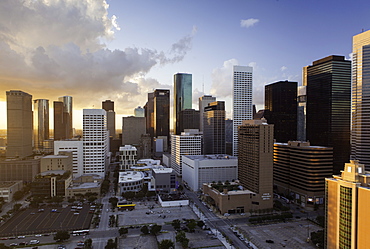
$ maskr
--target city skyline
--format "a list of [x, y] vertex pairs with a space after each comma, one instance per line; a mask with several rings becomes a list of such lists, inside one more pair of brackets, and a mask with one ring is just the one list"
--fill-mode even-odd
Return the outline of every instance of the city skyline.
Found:
[[[203, 2], [191, 1], [186, 3], [141, 1], [137, 2], [120, 2], [99, 0], [94, 4], [65, 1], [64, 5], [56, 1], [5, 1], [0, 2], [2, 36], [1, 45], [0, 78], [2, 87], [0, 97], [0, 116], [6, 116], [5, 91], [20, 90], [31, 93], [34, 99], [44, 98], [54, 102], [59, 96], [69, 95], [74, 97], [74, 128], [82, 128], [82, 109], [97, 108], [104, 99], [111, 99], [117, 103], [117, 121], [122, 116], [132, 115], [135, 107], [145, 105], [147, 93], [157, 88], [173, 90], [172, 76], [179, 71], [193, 74], [193, 108], [196, 109], [198, 98], [205, 94], [210, 94], [225, 102], [227, 117], [231, 117], [232, 65], [254, 66], [253, 102], [259, 109], [263, 108], [264, 85], [280, 80], [298, 81], [301, 86], [301, 68], [320, 58], [333, 54], [350, 58], [352, 36], [369, 29], [368, 2], [359, 0], [356, 5], [349, 3], [336, 3], [336, 8], [332, 8], [333, 1], [313, 3], [282, 1], [236, 1], [232, 4], [222, 1]], [[344, 13], [356, 13], [355, 19], [343, 18]], [[6, 128], [6, 120], [0, 118], [0, 128]], [[347, 11], [338, 16], [338, 8]], [[326, 17], [323, 23], [322, 16]]]

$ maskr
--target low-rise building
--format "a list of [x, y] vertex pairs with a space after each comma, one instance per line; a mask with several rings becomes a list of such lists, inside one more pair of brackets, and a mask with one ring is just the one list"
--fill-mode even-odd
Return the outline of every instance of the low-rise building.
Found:
[[41, 158], [40, 167], [40, 171], [42, 172], [52, 170], [67, 170], [73, 172], [73, 160], [72, 156], [73, 156], [72, 152], [61, 151], [58, 155], [49, 155]]
[[36, 176], [31, 186], [31, 191], [34, 196], [50, 197], [59, 196], [66, 196], [66, 189], [71, 185], [72, 179], [72, 175], [71, 171], [59, 170], [52, 170], [43, 172]]
[[203, 183], [216, 182], [220, 181], [223, 182], [227, 181], [232, 181], [237, 179], [237, 169], [238, 161], [237, 157], [224, 154], [218, 155], [190, 155], [182, 156], [182, 162], [183, 182], [193, 191], [197, 191], [202, 189]]
[[89, 193], [95, 193], [98, 198], [100, 196], [101, 184], [103, 180], [103, 179], [100, 175], [90, 174], [84, 174], [86, 175], [82, 175], [79, 177], [74, 179], [71, 185], [67, 188], [66, 193], [66, 197], [70, 197], [78, 195], [85, 195]]
[[120, 154], [119, 156], [120, 164], [120, 170], [127, 171], [131, 170], [131, 167], [136, 165], [137, 157], [137, 148], [131, 145], [124, 145], [126, 146], [121, 146], [119, 150]]
[[13, 200], [13, 196], [15, 192], [22, 190], [23, 186], [23, 182], [21, 181], [2, 181], [4, 182], [0, 182], [0, 197], [2, 197], [5, 202], [10, 202]]
[[152, 184], [154, 189], [158, 192], [168, 192], [175, 191], [176, 189], [176, 175], [175, 171], [171, 168], [153, 168], [152, 171], [153, 171], [152, 175], [153, 179]]
[[137, 192], [141, 190], [143, 186], [144, 182], [144, 174], [143, 172], [135, 171], [128, 171], [124, 172], [119, 172], [119, 176], [118, 183], [120, 189], [120, 193], [129, 192], [127, 191], [133, 192]]
[[40, 173], [40, 159], [28, 159], [24, 160], [8, 160], [0, 161], [0, 181], [18, 181], [20, 180], [24, 182], [28, 183], [32, 182], [35, 176]]

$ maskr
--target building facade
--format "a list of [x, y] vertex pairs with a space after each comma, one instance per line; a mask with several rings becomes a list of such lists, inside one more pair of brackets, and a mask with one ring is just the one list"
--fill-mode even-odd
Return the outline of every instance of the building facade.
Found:
[[59, 141], [54, 141], [54, 154], [56, 155], [61, 154], [64, 152], [70, 152], [72, 153], [73, 173], [73, 178], [75, 178], [80, 177], [83, 173], [84, 175], [83, 156], [84, 151], [83, 148], [83, 141], [77, 140], [61, 140]]
[[150, 93], [148, 93], [148, 99], [144, 107], [145, 113], [146, 131], [147, 134], [151, 134], [150, 135], [153, 139], [154, 135], [154, 92]]
[[179, 116], [181, 111], [187, 109], [192, 109], [192, 76], [191, 74], [183, 73], [178, 73], [174, 75], [174, 105], [173, 112], [174, 110], [173, 120], [174, 124], [173, 129], [175, 135], [180, 135], [182, 131], [180, 129], [180, 120]]
[[135, 166], [137, 161], [137, 148], [133, 146], [129, 145], [125, 145], [125, 146], [120, 147], [119, 152], [120, 152], [119, 156], [120, 166], [120, 170], [123, 171], [130, 171], [131, 169], [131, 167]]
[[145, 117], [137, 117], [131, 116], [129, 117], [123, 117], [122, 120], [122, 145], [139, 145], [141, 140], [141, 135], [146, 134]]
[[116, 136], [115, 118], [116, 114], [114, 110], [114, 101], [108, 100], [106, 100], [102, 102], [102, 109], [104, 109], [106, 111], [107, 115], [107, 128], [109, 132], [109, 137], [111, 138], [115, 138]]
[[239, 141], [238, 164], [238, 176], [240, 183], [244, 188], [253, 192], [259, 197], [259, 201], [255, 201], [256, 209], [267, 209], [272, 208], [273, 204], [273, 153], [274, 131], [273, 125], [269, 125], [263, 120], [245, 120], [239, 128]]
[[277, 142], [285, 142], [298, 139], [297, 138], [297, 82], [285, 81], [280, 81], [265, 86], [265, 105], [264, 116], [267, 120], [268, 124], [274, 124], [274, 137]]
[[274, 158], [273, 173], [275, 189], [278, 193], [293, 197], [294, 202], [304, 207], [312, 208], [316, 205], [324, 204], [325, 192], [325, 178], [331, 177], [333, 169], [333, 150], [331, 147], [315, 146], [310, 146], [310, 142], [290, 141], [287, 143], [274, 143]]
[[370, 171], [370, 108], [368, 104], [370, 100], [370, 91], [368, 91], [370, 84], [369, 69], [370, 71], [370, 30], [353, 36], [353, 44], [352, 75], [352, 119], [351, 142], [351, 159], [360, 161], [360, 163], [365, 164], [366, 169]]
[[204, 108], [208, 106], [208, 104], [216, 101], [216, 97], [214, 97], [211, 95], [204, 95], [200, 97], [199, 98], [199, 105], [200, 119], [199, 130], [202, 131], [203, 131], [203, 124]]
[[101, 176], [105, 176], [105, 170], [109, 162], [109, 158], [108, 154], [109, 150], [109, 140], [106, 119], [106, 111], [102, 109], [84, 109], [83, 112], [83, 174], [96, 174]]
[[30, 159], [26, 160], [10, 160], [0, 161], [0, 181], [22, 181], [28, 183], [32, 182], [35, 176], [40, 173], [40, 159]]
[[300, 86], [298, 87], [297, 98], [298, 105], [297, 116], [297, 140], [300, 141], [306, 141], [306, 113], [307, 113], [306, 109], [307, 99], [306, 90], [307, 86]]
[[154, 127], [153, 125], [154, 131], [154, 137], [162, 136], [166, 136], [168, 141], [169, 140], [170, 132], [170, 90], [166, 89], [156, 89], [154, 92], [154, 117], [153, 115], [154, 121]]
[[33, 122], [34, 136], [34, 149], [38, 152], [43, 151], [43, 143], [44, 141], [49, 139], [49, 100], [45, 99], [35, 99], [34, 102]]
[[171, 166], [175, 171], [177, 175], [182, 175], [182, 155], [202, 155], [202, 145], [203, 135], [199, 134], [199, 130], [187, 130], [180, 135], [171, 135]]
[[370, 221], [370, 215], [368, 210], [370, 197], [370, 172], [365, 170], [365, 166], [356, 160], [351, 160], [350, 163], [346, 163], [341, 175], [335, 175], [331, 178], [326, 178], [326, 205], [325, 214], [326, 220], [325, 241], [325, 245], [327, 249], [342, 248], [368, 248], [370, 240], [369, 235], [368, 225]]
[[60, 154], [56, 155], [50, 155], [42, 157], [40, 161], [40, 172], [43, 172], [53, 170], [63, 170], [73, 172], [73, 161], [72, 152], [60, 152]]
[[313, 145], [320, 146], [333, 147], [333, 173], [338, 174], [343, 168], [345, 163], [348, 162], [350, 155], [350, 120], [351, 98], [351, 61], [347, 60], [342, 56], [332, 55], [316, 61], [314, 61], [312, 65], [307, 67], [307, 97], [306, 132], [306, 139]]
[[179, 124], [178, 129], [182, 132], [187, 129], [198, 129], [199, 131], [199, 119], [200, 113], [198, 110], [190, 109], [186, 109], [179, 112]]
[[226, 154], [225, 127], [225, 117], [226, 119], [225, 102], [223, 101], [217, 101], [208, 104], [208, 106], [204, 108], [203, 119], [204, 120], [203, 125], [204, 130], [203, 131], [203, 136], [204, 140], [203, 147], [203, 154]]
[[217, 155], [187, 155], [182, 157], [182, 176], [183, 182], [185, 182], [190, 189], [195, 192], [201, 190], [203, 187], [203, 183], [209, 183], [221, 181], [222, 182], [228, 181], [231, 182], [237, 179], [237, 171], [238, 161], [236, 157], [223, 154]]
[[17, 158], [21, 159], [33, 154], [32, 149], [33, 124], [32, 121], [33, 117], [32, 108], [32, 95], [29, 94], [22, 91], [12, 90], [6, 92], [7, 102], [7, 146], [6, 157], [11, 158]]
[[252, 104], [252, 89], [253, 77], [252, 79], [253, 72], [253, 68], [248, 66], [234, 66], [233, 69], [233, 155], [236, 156], [238, 155], [238, 126], [241, 125], [244, 120], [251, 120], [253, 115]]

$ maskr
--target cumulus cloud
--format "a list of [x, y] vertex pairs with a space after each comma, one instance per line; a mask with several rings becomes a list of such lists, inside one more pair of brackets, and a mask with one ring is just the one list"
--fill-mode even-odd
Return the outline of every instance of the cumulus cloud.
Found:
[[252, 27], [253, 26], [260, 21], [258, 20], [260, 19], [251, 18], [249, 19], [247, 19], [243, 20], [243, 18], [240, 22], [240, 26], [246, 28]]
[[286, 66], [282, 66], [280, 69], [282, 72], [288, 69]]
[[232, 59], [225, 61], [222, 66], [223, 67], [213, 69], [212, 74], [212, 78], [211, 93], [213, 96], [220, 97], [232, 97], [232, 78], [233, 66], [239, 64], [237, 60], [235, 59]]
[[145, 74], [150, 71], [153, 66], [163, 63], [174, 63], [182, 60], [191, 47], [192, 40], [196, 32], [196, 27], [192, 32], [173, 44], [170, 51], [166, 53], [144, 48], [128, 48], [121, 50], [109, 50], [101, 40], [114, 39], [114, 33], [120, 29], [117, 16], [108, 17], [108, 11], [109, 5], [103, 0], [85, 1], [63, 0], [2, 0], [0, 6], [0, 91], [4, 92], [13, 89], [18, 89], [28, 92], [36, 98], [47, 98], [52, 101], [63, 95], [70, 95], [74, 97], [75, 108], [81, 108], [94, 105], [97, 99], [112, 99], [123, 104], [117, 106], [118, 112], [125, 112], [128, 107], [142, 105], [146, 100], [147, 92], [156, 88], [169, 88], [170, 86], [162, 85], [154, 79], [144, 79]]

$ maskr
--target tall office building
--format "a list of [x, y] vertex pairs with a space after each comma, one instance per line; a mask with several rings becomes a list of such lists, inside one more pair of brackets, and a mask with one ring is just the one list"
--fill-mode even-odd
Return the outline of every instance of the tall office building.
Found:
[[199, 131], [199, 123], [200, 117], [199, 119], [200, 113], [198, 110], [190, 109], [186, 109], [181, 111], [180, 112], [178, 116], [179, 124], [179, 125], [177, 129], [182, 132], [187, 129], [198, 129]]
[[370, 176], [370, 172], [365, 170], [364, 164], [360, 164], [357, 160], [351, 160], [350, 163], [346, 163], [341, 175], [335, 175], [331, 178], [326, 178], [326, 204], [325, 215], [326, 219], [325, 240], [325, 248], [369, 248], [369, 230], [368, 225], [370, 221], [369, 204], [370, 206], [370, 190], [369, 186]]
[[32, 136], [33, 132], [32, 115], [32, 95], [29, 94], [22, 91], [11, 90], [6, 92], [7, 100], [7, 147], [6, 156], [12, 158], [17, 158], [21, 159], [26, 157], [32, 155]]
[[188, 130], [184, 131], [181, 135], [171, 135], [171, 166], [180, 177], [182, 174], [182, 155], [202, 155], [202, 142], [203, 136], [199, 132], [199, 130], [195, 129], [193, 130]]
[[313, 62], [313, 64], [307, 67], [307, 86], [306, 90], [307, 98], [306, 109], [307, 107], [306, 122], [306, 139], [314, 146], [320, 146], [333, 147], [333, 173], [338, 174], [343, 168], [345, 163], [348, 162], [350, 154], [350, 133], [351, 79], [351, 61], [345, 60], [344, 56], [339, 56], [333, 55]]
[[137, 146], [140, 144], [141, 140], [141, 135], [146, 134], [145, 123], [145, 118], [143, 117], [137, 117], [132, 116], [128, 117], [123, 117], [122, 120], [122, 145], [133, 145]]
[[199, 131], [203, 131], [203, 120], [204, 108], [208, 106], [208, 104], [216, 101], [216, 97], [214, 97], [211, 95], [204, 95], [200, 97], [199, 98], [199, 108], [200, 116]]
[[261, 198], [256, 204], [258, 209], [273, 208], [273, 154], [274, 132], [274, 125], [265, 124], [265, 120], [245, 120], [239, 128], [238, 177], [241, 185], [245, 188], [253, 192]]
[[267, 120], [268, 124], [274, 124], [274, 138], [279, 142], [286, 142], [292, 140], [296, 140], [297, 136], [297, 82], [284, 81], [280, 81], [265, 86], [265, 105], [264, 116]]
[[61, 153], [59, 152], [70, 152], [72, 153], [73, 163], [73, 178], [75, 178], [79, 177], [84, 173], [84, 169], [83, 165], [84, 161], [84, 146], [84, 142], [79, 140], [61, 140], [59, 141], [54, 141], [54, 155], [57, 155]]
[[225, 107], [225, 101], [214, 101], [216, 102], [209, 103], [207, 107], [204, 108], [204, 125], [203, 136], [204, 140], [203, 147], [203, 152], [205, 155], [212, 154], [226, 154], [225, 129], [225, 118], [226, 114]]
[[64, 96], [58, 98], [58, 101], [54, 101], [54, 140], [57, 140], [70, 139], [73, 137], [72, 118], [72, 111], [73, 107], [72, 98], [71, 96]]
[[109, 162], [108, 151], [109, 153], [109, 139], [108, 135], [107, 124], [106, 111], [103, 109], [83, 109], [83, 167], [83, 174], [97, 174], [104, 177], [105, 173], [105, 169]]
[[138, 106], [138, 107], [134, 109], [134, 116], [137, 117], [145, 117], [145, 109], [140, 106]]
[[145, 113], [146, 128], [146, 132], [148, 135], [149, 133], [151, 138], [154, 138], [154, 92], [152, 93], [148, 93], [148, 98], [147, 102], [144, 107]]
[[178, 135], [180, 135], [182, 131], [180, 129], [180, 118], [179, 116], [181, 111], [187, 109], [192, 109], [192, 75], [190, 74], [182, 73], [178, 73], [174, 75], [174, 106], [173, 110], [174, 112], [173, 119], [174, 123], [173, 130], [173, 134]]
[[43, 151], [43, 143], [44, 141], [49, 139], [49, 100], [45, 99], [35, 99], [34, 102], [33, 122], [34, 134], [34, 149], [37, 151]]
[[115, 116], [114, 105], [114, 101], [108, 100], [102, 102], [102, 109], [104, 109], [106, 111], [107, 115], [107, 126], [109, 133], [109, 137], [114, 138], [115, 138], [116, 134], [115, 123]]
[[297, 98], [298, 105], [297, 114], [297, 140], [300, 141], [306, 141], [306, 109], [307, 99], [306, 90], [306, 86], [300, 86], [298, 87]]
[[170, 131], [170, 90], [166, 89], [156, 89], [154, 92], [154, 111], [153, 120], [154, 126], [153, 124], [154, 132], [154, 137], [162, 136], [166, 136], [167, 137], [167, 141], [169, 141]]
[[252, 83], [253, 81], [252, 76], [253, 68], [248, 66], [234, 66], [233, 69], [233, 155], [236, 156], [238, 155], [238, 126], [241, 125], [244, 120], [250, 120], [253, 118], [252, 101]]
[[366, 169], [370, 171], [370, 107], [368, 103], [370, 100], [370, 79], [369, 75], [370, 63], [370, 30], [353, 36], [353, 48], [352, 71], [352, 120], [351, 143], [351, 159], [359, 160], [361, 164], [365, 164]]

